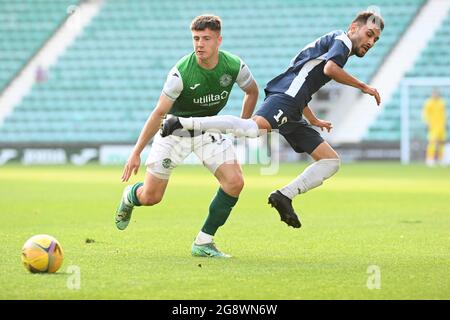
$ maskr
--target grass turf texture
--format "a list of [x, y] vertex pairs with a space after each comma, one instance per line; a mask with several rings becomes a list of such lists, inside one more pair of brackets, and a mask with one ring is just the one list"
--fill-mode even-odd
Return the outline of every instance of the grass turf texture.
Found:
[[[124, 186], [120, 181], [122, 168], [93, 166], [77, 167], [25, 167], [10, 165], [0, 168], [0, 237], [2, 241], [0, 279], [0, 299], [450, 299], [450, 169], [432, 168], [416, 165], [405, 167], [395, 164], [344, 164], [340, 172], [321, 187], [295, 199], [294, 205], [300, 213], [303, 228], [293, 229], [280, 222], [277, 212], [267, 205], [267, 196], [270, 191], [291, 181], [307, 164], [283, 165], [277, 176], [260, 176], [258, 166], [244, 167], [246, 184], [239, 201], [226, 224], [216, 234], [216, 242], [223, 251], [234, 255], [230, 260], [216, 260], [191, 257], [190, 246], [206, 216], [209, 203], [217, 189], [217, 182], [203, 167], [181, 166], [174, 171], [163, 201], [155, 207], [136, 208], [127, 231], [118, 231], [114, 224], [114, 213]], [[59, 240], [65, 250], [65, 260], [57, 274], [31, 274], [20, 264], [21, 247], [30, 236], [41, 233], [53, 235]], [[367, 285], [371, 265], [379, 266], [381, 273], [381, 288], [369, 290]], [[79, 266], [81, 274], [80, 290], [67, 289], [72, 275], [67, 272], [70, 265]], [[142, 168], [132, 181], [141, 181], [145, 172]]]

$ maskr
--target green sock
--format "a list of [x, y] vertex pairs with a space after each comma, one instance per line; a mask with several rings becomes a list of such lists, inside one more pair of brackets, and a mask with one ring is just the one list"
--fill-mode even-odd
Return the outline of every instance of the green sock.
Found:
[[215, 235], [217, 229], [225, 223], [228, 218], [230, 214], [232, 209], [239, 199], [229, 195], [222, 190], [220, 187], [210, 205], [209, 210], [209, 214], [201, 230], [205, 233], [211, 235]]
[[135, 206], [141, 206], [141, 204], [139, 201], [136, 193], [138, 188], [142, 186], [143, 184], [142, 182], [138, 182], [132, 186], [132, 188], [128, 194], [128, 200]]

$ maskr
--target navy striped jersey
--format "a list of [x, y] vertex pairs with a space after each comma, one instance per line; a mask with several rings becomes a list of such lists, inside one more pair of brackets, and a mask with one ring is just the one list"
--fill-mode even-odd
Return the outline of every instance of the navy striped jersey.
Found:
[[323, 71], [325, 64], [330, 59], [343, 68], [351, 52], [352, 44], [348, 36], [344, 31], [336, 30], [321, 37], [304, 47], [295, 57], [291, 62], [287, 70], [270, 81], [265, 88], [266, 95], [277, 93], [283, 93], [292, 97], [299, 102], [303, 107], [311, 100], [311, 96], [316, 92], [324, 85], [331, 80]]

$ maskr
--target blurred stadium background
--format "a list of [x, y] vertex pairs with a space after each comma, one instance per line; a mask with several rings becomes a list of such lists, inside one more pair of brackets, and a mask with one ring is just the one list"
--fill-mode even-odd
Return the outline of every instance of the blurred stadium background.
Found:
[[[351, 58], [345, 69], [380, 90], [383, 105], [378, 109], [374, 102], [353, 89], [331, 82], [316, 95], [311, 105], [318, 114], [334, 122], [335, 131], [325, 136], [340, 153], [344, 161], [363, 160], [400, 160], [401, 120], [401, 85], [408, 78], [433, 78], [443, 97], [450, 102], [450, 92], [446, 78], [450, 76], [450, 1], [444, 0], [319, 0], [269, 0], [247, 1], [235, 0], [202, 2], [178, 0], [167, 2], [140, 0], [91, 0], [87, 1], [61, 0], [0, 0], [0, 164], [19, 162], [26, 164], [54, 164], [99, 162], [103, 164], [123, 164], [143, 125], [156, 103], [167, 73], [177, 60], [192, 50], [189, 26], [191, 19], [202, 13], [213, 13], [223, 17], [223, 48], [241, 56], [250, 67], [261, 89], [261, 103], [265, 83], [283, 70], [302, 47], [324, 33], [337, 29], [345, 29], [357, 13], [370, 7], [380, 11], [387, 24], [380, 41], [364, 59]], [[426, 129], [421, 117], [421, 109], [433, 86], [412, 87], [408, 98], [410, 149], [407, 154], [415, 161], [423, 161], [426, 143]], [[242, 96], [241, 90], [235, 90], [222, 113], [239, 115]], [[286, 151], [281, 154], [284, 161], [298, 160], [298, 155]]]

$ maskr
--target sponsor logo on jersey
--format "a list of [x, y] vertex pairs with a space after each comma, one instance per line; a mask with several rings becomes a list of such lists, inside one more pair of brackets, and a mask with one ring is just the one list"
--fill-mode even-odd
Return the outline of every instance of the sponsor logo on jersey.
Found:
[[200, 87], [200, 83], [195, 84], [194, 86], [190, 87], [190, 89], [195, 90], [199, 85]]
[[220, 94], [209, 94], [199, 98], [194, 98], [193, 101], [195, 104], [199, 104], [203, 106], [207, 105], [208, 106], [216, 105], [216, 104], [220, 103], [220, 101], [228, 98], [229, 92], [225, 90]]
[[219, 82], [222, 87], [226, 87], [230, 85], [232, 81], [232, 76], [228, 74], [225, 74], [220, 77]]

